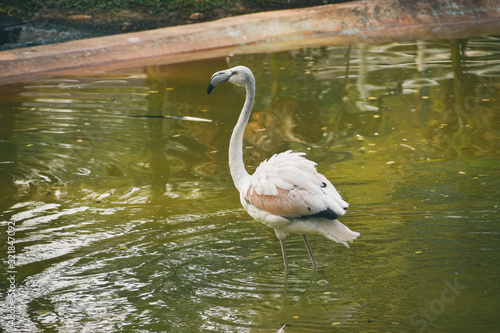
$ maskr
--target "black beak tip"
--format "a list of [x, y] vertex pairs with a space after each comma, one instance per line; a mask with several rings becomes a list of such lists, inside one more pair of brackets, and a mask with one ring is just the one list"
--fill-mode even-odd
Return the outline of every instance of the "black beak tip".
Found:
[[207, 88], [207, 94], [210, 94], [214, 88], [214, 85], [213, 87], [210, 83], [209, 86]]

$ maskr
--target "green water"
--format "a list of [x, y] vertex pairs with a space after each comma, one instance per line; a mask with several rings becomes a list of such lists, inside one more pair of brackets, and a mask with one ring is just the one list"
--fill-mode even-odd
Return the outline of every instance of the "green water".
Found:
[[[46, 79], [0, 87], [0, 219], [1, 237], [0, 325], [5, 332], [276, 332], [286, 323], [285, 332], [500, 332], [499, 190], [500, 186], [500, 38], [487, 37], [463, 41], [404, 42], [385, 45], [334, 46], [270, 54], [235, 55], [222, 59], [174, 65], [133, 68], [121, 72]], [[257, 94], [253, 115], [245, 136], [245, 158], [248, 170], [253, 171], [260, 161], [286, 149], [306, 152], [352, 206], [341, 221], [362, 235], [347, 249], [320, 236], [309, 237], [321, 270], [314, 271], [300, 236], [287, 238], [291, 275], [284, 275], [279, 243], [272, 230], [252, 220], [241, 207], [229, 175], [227, 159], [228, 140], [244, 99], [243, 91], [229, 84], [219, 85], [209, 97], [205, 89], [213, 72], [240, 64], [251, 67], [257, 79]], [[212, 123], [152, 118], [129, 118], [133, 115], [191, 116], [211, 119]]]

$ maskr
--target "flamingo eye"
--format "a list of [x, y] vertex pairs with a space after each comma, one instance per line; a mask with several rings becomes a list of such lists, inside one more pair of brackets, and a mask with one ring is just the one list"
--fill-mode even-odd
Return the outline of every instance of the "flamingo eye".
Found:
[[327, 187], [327, 184], [324, 182], [322, 182], [321, 187], [323, 188]]

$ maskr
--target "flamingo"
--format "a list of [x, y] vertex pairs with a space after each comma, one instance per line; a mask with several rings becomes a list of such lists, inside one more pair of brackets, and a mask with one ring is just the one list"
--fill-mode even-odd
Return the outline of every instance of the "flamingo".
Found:
[[318, 234], [326, 237], [349, 248], [348, 242], [357, 238], [360, 234], [351, 230], [336, 219], [345, 214], [349, 204], [345, 202], [331, 182], [323, 175], [317, 172], [316, 163], [303, 157], [306, 154], [289, 151], [274, 155], [260, 164], [255, 171], [253, 175], [249, 175], [245, 168], [243, 160], [243, 139], [244, 131], [250, 117], [255, 96], [255, 79], [251, 70], [243, 65], [213, 73], [207, 89], [209, 95], [218, 84], [228, 81], [233, 84], [243, 86], [246, 91], [245, 101], [236, 125], [231, 136], [229, 146], [229, 168], [235, 187], [239, 191], [241, 204], [251, 217], [269, 227], [273, 228], [280, 243], [286, 272], [289, 272], [289, 268], [284, 239], [290, 234], [295, 233], [301, 234], [314, 268], [319, 269], [309, 243], [306, 234]]

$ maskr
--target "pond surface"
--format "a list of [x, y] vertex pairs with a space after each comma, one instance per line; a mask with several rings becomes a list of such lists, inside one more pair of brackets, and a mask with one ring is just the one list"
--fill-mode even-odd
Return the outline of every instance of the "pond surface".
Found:
[[[500, 263], [499, 210], [500, 166], [500, 39], [491, 37], [457, 41], [405, 42], [383, 45], [333, 46], [259, 55], [233, 55], [228, 58], [174, 65], [137, 68], [114, 73], [52, 78], [0, 87], [0, 128], [1, 328], [8, 332], [277, 332], [285, 323], [284, 332], [500, 332]], [[285, 276], [279, 243], [272, 229], [252, 220], [241, 207], [229, 174], [227, 155], [229, 137], [243, 102], [244, 90], [225, 83], [207, 97], [206, 88], [213, 72], [240, 64], [251, 67], [257, 79], [257, 93], [254, 111], [245, 136], [245, 161], [250, 172], [271, 154], [287, 150], [303, 151], [333, 183], [351, 205], [348, 213], [339, 220], [362, 235], [347, 249], [320, 236], [309, 237], [321, 270], [313, 270], [300, 235], [287, 238], [291, 275]], [[197, 117], [212, 120], [207, 122], [129, 116], [156, 116]]]

